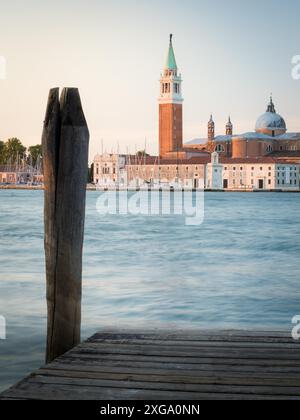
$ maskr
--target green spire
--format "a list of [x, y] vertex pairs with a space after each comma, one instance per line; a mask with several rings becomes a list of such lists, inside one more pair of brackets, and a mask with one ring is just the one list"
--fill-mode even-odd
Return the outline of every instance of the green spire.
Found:
[[167, 59], [166, 68], [169, 70], [177, 70], [177, 65], [175, 57], [175, 55], [172, 42], [173, 35], [171, 33], [170, 37], [170, 41], [168, 55]]

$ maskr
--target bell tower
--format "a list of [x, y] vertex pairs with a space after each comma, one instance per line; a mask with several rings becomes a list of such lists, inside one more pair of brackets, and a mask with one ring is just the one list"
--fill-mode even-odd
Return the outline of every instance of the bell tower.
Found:
[[172, 40], [174, 35], [170, 35], [170, 39], [169, 48], [166, 65], [160, 79], [159, 115], [159, 152], [161, 157], [165, 157], [168, 153], [181, 151], [183, 147], [183, 112], [182, 81], [181, 76], [178, 71]]
[[210, 142], [214, 141], [215, 137], [215, 124], [214, 122], [213, 117], [211, 114], [210, 119], [208, 123], [208, 141]]
[[226, 135], [228, 136], [232, 136], [233, 134], [233, 125], [231, 121], [231, 118], [230, 115], [227, 123], [226, 126]]

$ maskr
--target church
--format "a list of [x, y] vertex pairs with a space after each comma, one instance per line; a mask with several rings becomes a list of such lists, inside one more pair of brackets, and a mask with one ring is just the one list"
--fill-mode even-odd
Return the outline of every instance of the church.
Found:
[[203, 189], [203, 185], [206, 190], [239, 191], [300, 191], [300, 133], [289, 133], [284, 118], [276, 112], [276, 107], [271, 96], [265, 113], [258, 117], [254, 131], [242, 134], [235, 134], [233, 120], [229, 118], [222, 135], [216, 135], [215, 124], [212, 114], [208, 123], [207, 138], [199, 139], [184, 143], [183, 136], [183, 110], [182, 77], [178, 69], [173, 46], [173, 38], [171, 34], [167, 58], [160, 80], [159, 109], [159, 156], [137, 155], [97, 155], [94, 160], [94, 182], [100, 188], [166, 189], [181, 188]]
[[171, 34], [167, 59], [160, 81], [159, 112], [159, 154], [162, 159], [187, 159], [191, 157], [202, 157], [217, 151], [221, 157], [236, 159], [253, 159], [268, 156], [293, 159], [300, 161], [300, 133], [289, 133], [284, 118], [276, 112], [272, 96], [265, 113], [258, 117], [254, 131], [242, 134], [234, 134], [234, 126], [229, 116], [223, 135], [215, 135], [215, 124], [212, 114], [209, 120], [207, 138], [194, 140], [183, 144], [183, 111], [182, 78], [179, 72], [174, 52], [172, 35]]

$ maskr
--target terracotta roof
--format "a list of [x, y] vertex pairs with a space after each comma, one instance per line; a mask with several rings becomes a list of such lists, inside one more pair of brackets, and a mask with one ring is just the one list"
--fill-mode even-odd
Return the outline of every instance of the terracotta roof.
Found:
[[[160, 158], [153, 156], [145, 158], [147, 159], [142, 158], [138, 159], [137, 162], [133, 158], [131, 161], [131, 166], [140, 165], [161, 165], [159, 166], [168, 165], [173, 166], [182, 165], [191, 165], [204, 164], [208, 163], [212, 160], [211, 159], [210, 155], [206, 156], [194, 156], [188, 159], [158, 159]], [[129, 165], [128, 161], [126, 165]]]
[[[138, 159], [137, 162], [133, 159], [131, 161], [131, 166], [142, 165], [150, 166], [157, 165], [163, 166], [170, 165], [168, 166], [187, 165], [205, 165], [211, 162], [211, 155], [205, 156], [194, 156], [188, 159], [160, 159], [155, 156], [147, 157], [146, 159], [142, 158]], [[261, 164], [292, 163], [300, 163], [300, 154], [298, 160], [295, 158], [288, 158], [284, 159], [286, 153], [281, 156], [278, 156], [273, 153], [273, 154], [264, 157], [252, 158], [231, 158], [220, 156], [220, 164]], [[129, 162], [126, 163], [129, 165]]]
[[289, 158], [286, 159], [282, 158], [278, 158], [274, 156], [268, 156], [257, 158], [238, 159], [228, 158], [221, 158], [220, 161], [223, 164], [237, 164], [235, 165], [244, 164], [275, 164], [279, 163], [290, 164], [288, 163], [300, 164], [300, 158], [299, 156], [298, 160], [294, 158], [293, 159]]
[[252, 158], [243, 158], [245, 159], [239, 158], [231, 158], [221, 157], [220, 162], [224, 164], [258, 164], [271, 163], [275, 163], [276, 161], [277, 160], [270, 156], [264, 156], [266, 157]]

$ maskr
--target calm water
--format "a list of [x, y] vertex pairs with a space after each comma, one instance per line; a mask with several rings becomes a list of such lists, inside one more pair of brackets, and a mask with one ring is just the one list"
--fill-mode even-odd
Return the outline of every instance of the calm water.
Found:
[[[300, 312], [299, 269], [300, 245], [299, 241], [300, 227], [299, 215], [300, 205], [300, 194], [230, 194], [212, 193], [206, 194], [206, 206], [205, 223], [198, 227], [186, 227], [180, 217], [164, 217], [150, 218], [129, 216], [100, 218], [95, 209], [98, 193], [89, 192], [87, 200], [87, 213], [84, 264], [83, 311], [83, 338], [106, 326], [163, 326], [193, 328], [260, 328], [291, 329], [291, 318]], [[43, 249], [43, 193], [23, 191], [0, 191], [0, 314], [7, 318], [7, 341], [0, 341], [0, 389], [4, 388], [43, 364], [46, 323], [45, 284]]]

